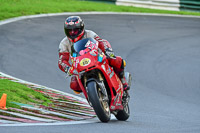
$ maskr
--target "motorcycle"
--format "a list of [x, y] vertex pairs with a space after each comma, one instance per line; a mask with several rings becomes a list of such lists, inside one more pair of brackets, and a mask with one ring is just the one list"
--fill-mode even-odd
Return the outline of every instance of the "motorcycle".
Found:
[[[130, 97], [128, 91], [124, 91], [123, 86], [120, 80], [116, 74], [113, 69], [109, 64], [107, 59], [104, 53], [98, 47], [98, 42], [92, 38], [87, 38], [79, 41], [75, 43], [71, 47], [71, 56], [72, 66], [70, 70], [71, 74], [76, 76], [79, 85], [84, 95], [88, 102], [93, 108], [96, 114], [100, 121], [104, 122], [108, 122], [111, 117], [111, 113], [114, 114], [117, 119], [124, 121], [128, 119], [130, 115], [129, 105], [128, 104]], [[128, 82], [129, 86], [131, 86], [131, 74], [125, 71], [125, 77]]]

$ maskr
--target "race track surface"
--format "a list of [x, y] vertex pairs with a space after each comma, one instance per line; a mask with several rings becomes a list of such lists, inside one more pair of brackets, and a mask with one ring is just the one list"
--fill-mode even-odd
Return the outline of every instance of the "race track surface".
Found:
[[[162, 133], [160, 132], [172, 133], [176, 132], [183, 133], [200, 133], [200, 18], [167, 17], [155, 16], [119, 15], [81, 15], [86, 25], [86, 29], [90, 29], [94, 31], [102, 38], [106, 39], [111, 43], [116, 55], [122, 56], [127, 62], [127, 66], [126, 70], [133, 74], [133, 84], [130, 91], [131, 98], [130, 102], [131, 114], [130, 118], [125, 122], [113, 120], [108, 123], [100, 123], [100, 122], [89, 124], [50, 126], [10, 127], [1, 127], [0, 132], [5, 133], [62, 133], [100, 133], [104, 132], [127, 133]], [[14, 22], [0, 26], [0, 71], [15, 77], [70, 93], [73, 93], [69, 88], [69, 79], [65, 80], [65, 74], [59, 70], [57, 65], [58, 57], [58, 45], [64, 36], [63, 25], [64, 21], [67, 16], [59, 16], [28, 19]]]

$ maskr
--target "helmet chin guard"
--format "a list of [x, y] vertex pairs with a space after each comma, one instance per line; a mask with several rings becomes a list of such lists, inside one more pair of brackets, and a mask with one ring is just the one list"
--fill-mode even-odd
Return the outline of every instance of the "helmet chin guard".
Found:
[[68, 37], [68, 38], [70, 41], [75, 43], [76, 42], [82, 39], [83, 36], [85, 32], [84, 33], [84, 29], [81, 34], [77, 37], [73, 39], [72, 39]]

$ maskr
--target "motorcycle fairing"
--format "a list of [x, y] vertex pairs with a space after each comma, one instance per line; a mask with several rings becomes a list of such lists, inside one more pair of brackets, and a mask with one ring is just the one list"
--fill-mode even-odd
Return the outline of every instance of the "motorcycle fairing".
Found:
[[[73, 64], [72, 66], [74, 72], [75, 70], [78, 72], [77, 77], [79, 85], [85, 96], [88, 101], [88, 98], [86, 90], [86, 89], [83, 82], [81, 82], [85, 79], [81, 79], [82, 77], [80, 76], [84, 73], [86, 73], [96, 69], [100, 71], [103, 75], [107, 82], [111, 94], [110, 105], [110, 110], [112, 111], [119, 110], [123, 110], [122, 100], [123, 92], [123, 86], [120, 80], [116, 74], [115, 73], [112, 67], [110, 67], [108, 61], [105, 56], [104, 53], [97, 53], [99, 52], [95, 49], [96, 47], [97, 46], [94, 47], [91, 45], [92, 43], [87, 42], [87, 46], [85, 45], [84, 44], [85, 49], [83, 48], [77, 53], [76, 54], [72, 53], [72, 56], [71, 56]], [[89, 46], [90, 48], [90, 49], [88, 48]], [[99, 58], [100, 56], [101, 58], [101, 59]]]

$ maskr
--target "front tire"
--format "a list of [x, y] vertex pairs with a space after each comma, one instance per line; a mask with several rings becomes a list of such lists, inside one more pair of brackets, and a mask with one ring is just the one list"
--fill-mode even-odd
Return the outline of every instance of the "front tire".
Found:
[[110, 119], [111, 115], [109, 105], [107, 100], [104, 99], [107, 99], [103, 97], [105, 97], [101, 91], [101, 87], [100, 89], [95, 81], [90, 81], [87, 85], [88, 96], [89, 100], [91, 103], [96, 114], [100, 120], [100, 121], [104, 122], [108, 122]]

